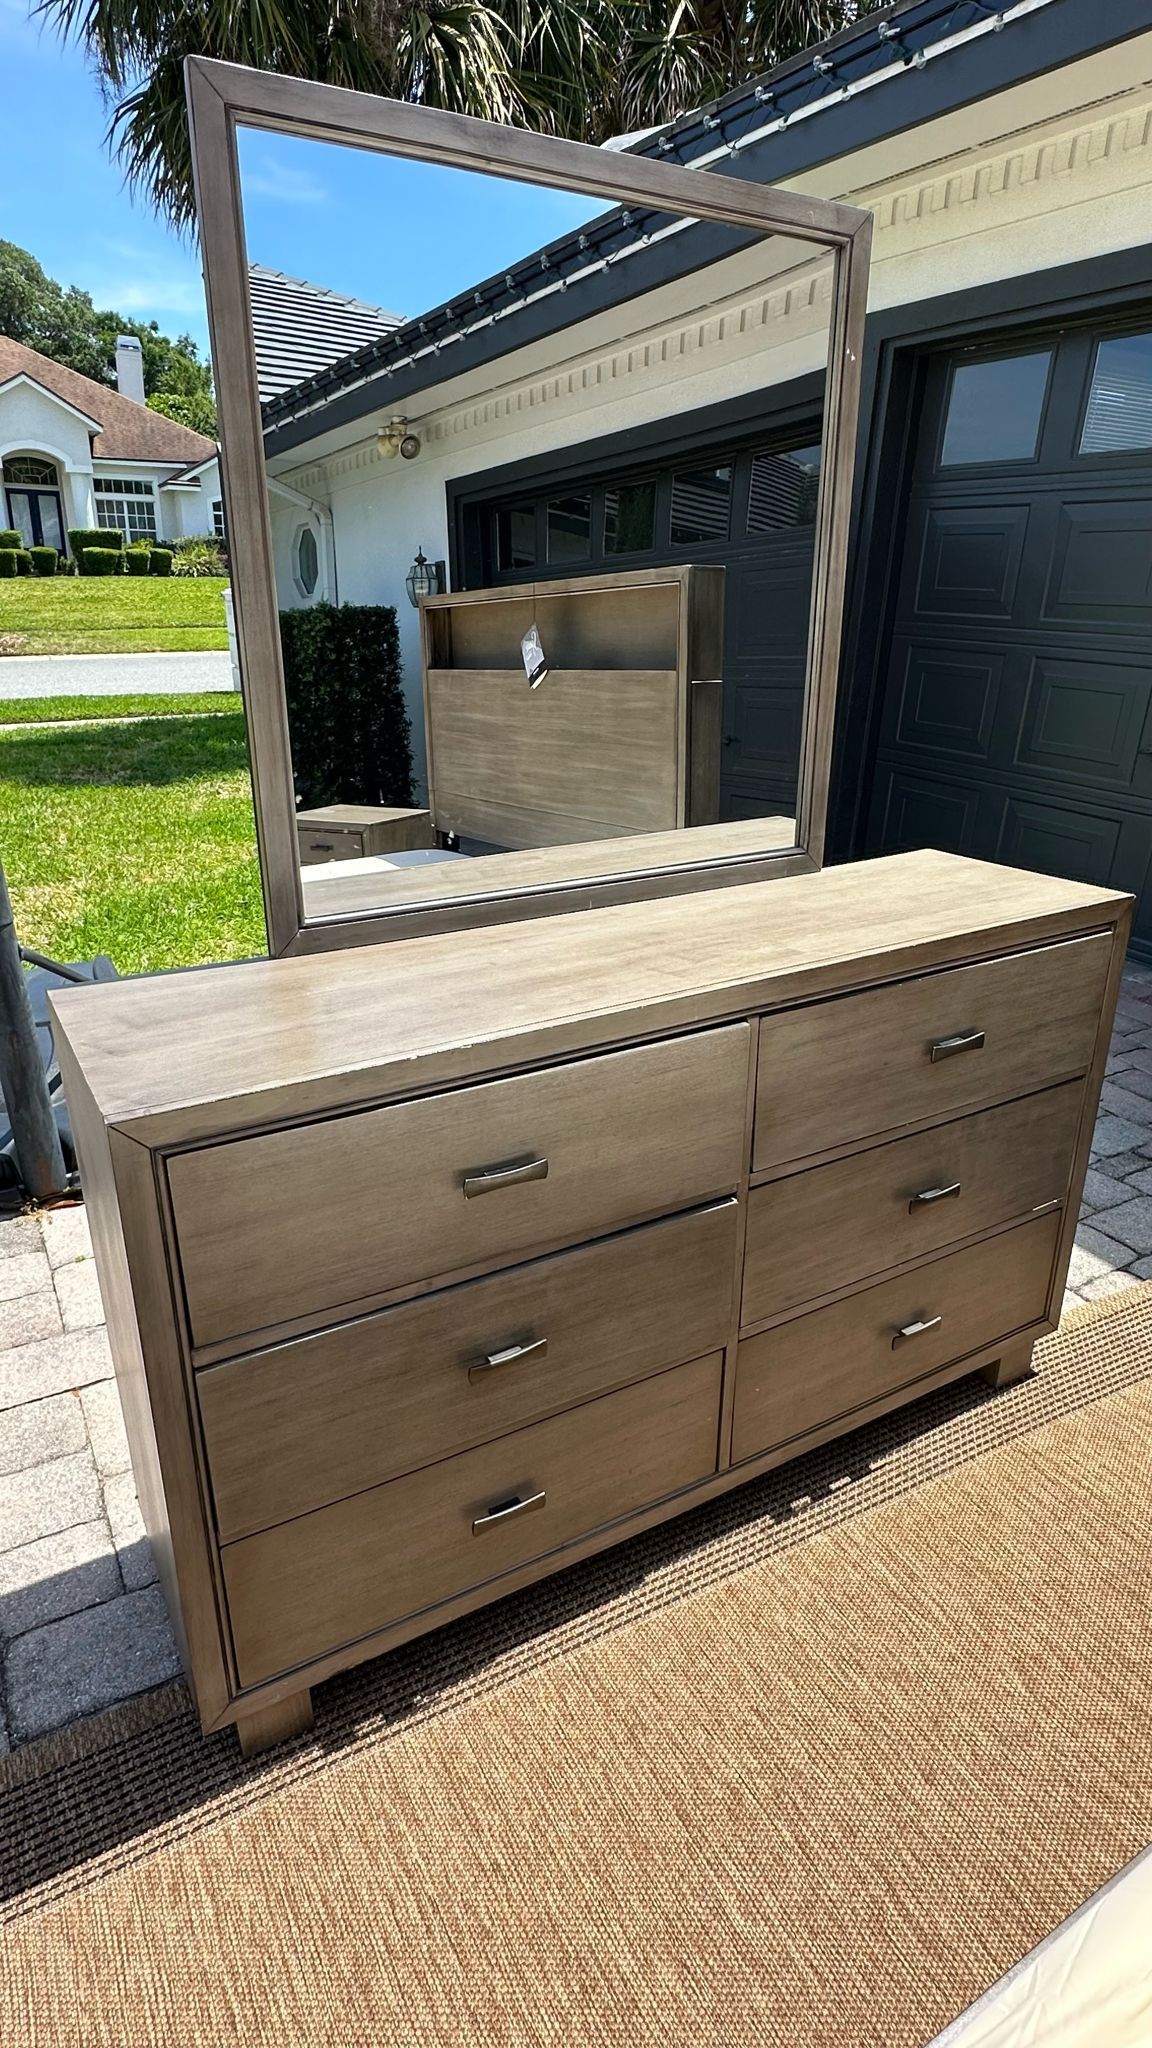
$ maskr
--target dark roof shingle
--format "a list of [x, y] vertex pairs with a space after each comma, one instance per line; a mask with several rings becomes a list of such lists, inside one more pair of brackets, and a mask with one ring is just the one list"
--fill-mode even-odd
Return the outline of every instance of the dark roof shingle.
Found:
[[254, 263], [248, 269], [260, 400], [265, 403], [402, 325], [402, 316]]

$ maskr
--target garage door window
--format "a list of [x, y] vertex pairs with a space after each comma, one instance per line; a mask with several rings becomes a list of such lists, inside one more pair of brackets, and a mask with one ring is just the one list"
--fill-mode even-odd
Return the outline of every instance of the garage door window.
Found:
[[654, 478], [607, 489], [605, 493], [604, 532], [604, 552], [611, 555], [635, 553], [651, 550], [655, 544], [656, 484]]
[[752, 458], [747, 516], [747, 530], [750, 534], [768, 533], [792, 527], [811, 527], [815, 521], [822, 449], [817, 445], [782, 453], [757, 454]]
[[1048, 350], [957, 365], [953, 372], [944, 425], [941, 466], [946, 467], [1034, 460], [1036, 455], [1052, 354]]
[[1152, 449], [1152, 333], [1114, 337], [1098, 343], [1079, 449], [1080, 455]]
[[727, 539], [729, 530], [732, 473], [731, 464], [678, 472], [672, 477], [671, 542], [674, 546]]

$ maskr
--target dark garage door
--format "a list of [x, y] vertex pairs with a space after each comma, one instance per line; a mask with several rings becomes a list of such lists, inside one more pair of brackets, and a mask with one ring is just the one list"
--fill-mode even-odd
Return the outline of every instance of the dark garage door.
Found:
[[1142, 897], [1135, 935], [1152, 948], [1152, 418], [1152, 325], [1141, 331], [1077, 330], [997, 353], [966, 351], [928, 363], [866, 837], [870, 853], [931, 845], [1133, 891]]

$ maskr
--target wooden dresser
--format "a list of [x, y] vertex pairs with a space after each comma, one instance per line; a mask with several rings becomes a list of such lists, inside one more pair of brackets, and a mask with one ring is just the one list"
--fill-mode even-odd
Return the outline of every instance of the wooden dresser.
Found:
[[1128, 927], [1128, 897], [926, 852], [802, 876], [382, 946], [69, 990], [51, 998], [140, 1495], [206, 1730], [236, 1721], [250, 1749], [308, 1725], [311, 1683], [687, 1507], [952, 1378], [979, 1368], [1000, 1384], [1027, 1371], [1033, 1341], [1057, 1321]]

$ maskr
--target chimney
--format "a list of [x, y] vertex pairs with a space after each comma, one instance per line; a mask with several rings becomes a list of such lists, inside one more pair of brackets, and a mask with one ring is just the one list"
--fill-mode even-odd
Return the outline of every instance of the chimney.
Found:
[[122, 397], [142, 405], [145, 401], [142, 343], [135, 337], [122, 335], [117, 337], [115, 351], [115, 367], [117, 387]]

